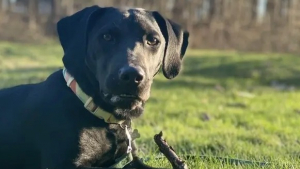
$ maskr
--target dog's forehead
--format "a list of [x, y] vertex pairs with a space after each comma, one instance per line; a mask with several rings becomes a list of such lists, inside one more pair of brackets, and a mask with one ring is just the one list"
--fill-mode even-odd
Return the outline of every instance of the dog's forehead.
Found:
[[145, 17], [145, 14], [146, 16], [149, 12], [142, 8], [128, 8], [130, 9], [123, 10], [122, 13], [124, 17], [128, 18], [133, 16], [138, 17]]
[[134, 22], [142, 24], [145, 27], [158, 28], [158, 26], [155, 20], [150, 11], [148, 11], [142, 8], [129, 8], [131, 9], [124, 10], [121, 12], [125, 20], [128, 19]]

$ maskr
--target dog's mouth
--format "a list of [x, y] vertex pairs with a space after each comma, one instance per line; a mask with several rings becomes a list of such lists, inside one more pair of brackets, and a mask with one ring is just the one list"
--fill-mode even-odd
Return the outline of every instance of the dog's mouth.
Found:
[[116, 107], [121, 108], [129, 109], [133, 109], [138, 106], [142, 106], [144, 102], [139, 96], [130, 94], [113, 94], [102, 91], [101, 93], [104, 100], [106, 102]]

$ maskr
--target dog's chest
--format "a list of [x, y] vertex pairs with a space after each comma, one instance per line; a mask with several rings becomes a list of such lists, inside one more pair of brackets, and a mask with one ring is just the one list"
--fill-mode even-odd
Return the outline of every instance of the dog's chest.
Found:
[[81, 132], [79, 146], [80, 144], [80, 153], [75, 163], [77, 166], [94, 167], [106, 167], [110, 166], [115, 163], [115, 160], [126, 154], [128, 146], [128, 137], [126, 134], [125, 129], [118, 125], [110, 125], [106, 128], [93, 128], [85, 129]]

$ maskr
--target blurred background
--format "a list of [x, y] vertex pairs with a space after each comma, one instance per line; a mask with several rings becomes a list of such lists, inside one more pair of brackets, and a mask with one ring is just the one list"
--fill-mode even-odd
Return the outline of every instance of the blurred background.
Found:
[[[153, 141], [153, 135], [163, 130], [167, 140], [179, 154], [187, 154], [208, 155], [274, 162], [273, 168], [296, 168], [300, 166], [300, 134], [299, 130], [300, 114], [300, 56], [300, 0], [0, 0], [0, 89], [21, 84], [36, 83], [43, 81], [52, 73], [63, 66], [61, 61], [63, 54], [62, 48], [57, 40], [56, 24], [59, 19], [91, 5], [140, 7], [159, 11], [165, 16], [179, 23], [190, 31], [190, 45], [184, 60], [183, 70], [179, 76], [173, 80], [166, 80], [162, 74], [158, 74], [152, 86], [151, 96], [146, 106], [145, 114], [134, 123], [141, 133], [141, 138], [137, 140], [142, 156], [157, 155], [158, 151]], [[188, 161], [191, 168], [218, 168], [225, 165], [214, 161], [209, 162], [200, 160], [196, 162]], [[164, 167], [167, 163], [161, 163], [153, 160], [152, 165]]]
[[299, 52], [300, 28], [300, 0], [0, 0], [0, 39], [27, 42], [46, 40], [43, 38], [56, 37], [55, 23], [63, 16], [70, 15], [86, 6], [94, 4], [101, 6], [136, 6], [159, 11], [167, 17], [175, 20], [186, 27], [192, 33], [190, 47], [194, 48], [227, 49], [234, 49], [246, 51], [261, 51], [284, 52]]

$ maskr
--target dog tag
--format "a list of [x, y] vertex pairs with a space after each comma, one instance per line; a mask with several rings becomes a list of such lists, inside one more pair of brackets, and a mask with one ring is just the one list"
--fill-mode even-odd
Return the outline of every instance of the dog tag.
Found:
[[126, 124], [125, 127], [125, 133], [128, 139], [128, 142], [127, 153], [130, 153], [132, 150], [131, 141], [132, 143], [132, 138], [128, 130], [128, 128]]

